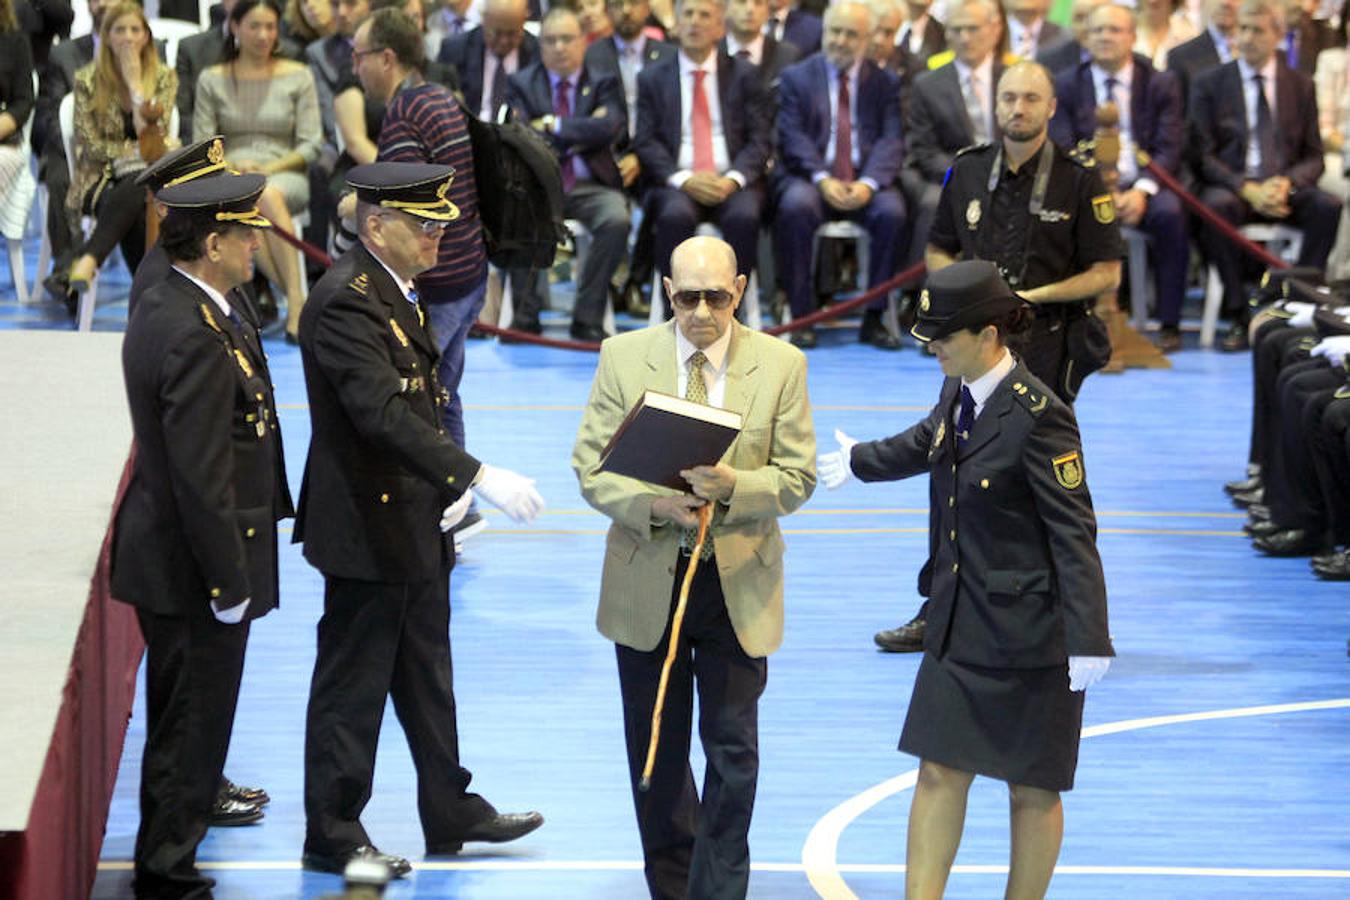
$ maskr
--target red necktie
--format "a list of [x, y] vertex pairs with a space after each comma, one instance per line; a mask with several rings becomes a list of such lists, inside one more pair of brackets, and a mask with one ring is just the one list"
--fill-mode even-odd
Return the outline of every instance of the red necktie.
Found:
[[840, 71], [839, 79], [838, 103], [836, 113], [836, 150], [832, 171], [833, 177], [845, 181], [852, 181], [854, 177], [854, 170], [852, 162], [852, 142], [849, 87], [847, 73]]
[[[559, 79], [555, 89], [554, 112], [557, 119], [561, 120], [571, 116], [570, 98], [569, 94], [571, 86], [569, 81], [565, 79]], [[564, 152], [560, 160], [562, 184], [564, 193], [569, 193], [575, 185], [576, 179], [575, 169], [572, 163], [573, 159], [571, 152]]]
[[693, 144], [693, 168], [695, 172], [708, 172], [715, 171], [712, 137], [712, 124], [709, 103], [703, 84], [706, 72], [700, 69], [694, 71], [694, 79], [691, 118], [691, 125]]

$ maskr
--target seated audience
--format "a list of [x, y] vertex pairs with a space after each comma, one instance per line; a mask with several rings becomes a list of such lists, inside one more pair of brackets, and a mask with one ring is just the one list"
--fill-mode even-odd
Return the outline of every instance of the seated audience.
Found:
[[579, 19], [586, 45], [611, 36], [614, 32], [614, 26], [607, 12], [605, 0], [574, 0], [573, 7]]
[[33, 110], [35, 100], [32, 81], [34, 68], [28, 38], [19, 29], [12, 0], [0, 0], [0, 234], [11, 239], [22, 239], [37, 186], [29, 170], [30, 150], [23, 146], [23, 127]]
[[823, 31], [823, 25], [820, 16], [799, 8], [795, 0], [770, 0], [770, 15], [765, 32], [779, 42], [787, 42], [795, 45], [804, 57], [820, 50]]
[[798, 60], [802, 54], [794, 44], [778, 41], [764, 30], [769, 12], [769, 0], [727, 0], [727, 33], [721, 43], [721, 51], [732, 57], [744, 59], [756, 66], [772, 92], [781, 71]]
[[538, 59], [538, 43], [536, 38], [525, 30], [528, 8], [526, 0], [485, 0], [482, 13], [482, 25], [467, 32], [445, 38], [436, 61], [453, 66], [467, 109], [483, 121], [494, 121], [506, 103], [508, 77]]
[[283, 15], [282, 28], [283, 34], [307, 50], [310, 45], [335, 33], [336, 25], [333, 0], [287, 0]]
[[1193, 79], [1204, 72], [1229, 62], [1235, 58], [1236, 46], [1237, 10], [1240, 0], [1204, 0], [1205, 28], [1198, 36], [1178, 46], [1168, 53], [1166, 69], [1176, 74], [1184, 108], [1189, 106]]
[[1047, 67], [1053, 75], [1072, 69], [1089, 60], [1088, 43], [1088, 20], [1092, 12], [1110, 0], [1074, 0], [1071, 9], [1070, 29], [1072, 38], [1037, 54], [1036, 60]]
[[1167, 69], [1167, 58], [1172, 49], [1199, 36], [1199, 32], [1179, 8], [1176, 0], [1142, 0], [1139, 8], [1134, 51], [1151, 62], [1155, 69], [1160, 71]]
[[[276, 0], [237, 0], [228, 19], [234, 40], [226, 50], [224, 61], [203, 73], [197, 85], [193, 133], [223, 135], [228, 163], [239, 172], [267, 175], [268, 185], [259, 201], [263, 214], [276, 226], [292, 234], [297, 233], [291, 216], [308, 208], [310, 195], [307, 167], [316, 159], [323, 139], [314, 77], [306, 66], [278, 55], [278, 34], [281, 12]], [[269, 230], [256, 260], [266, 276], [283, 290], [288, 304], [286, 331], [288, 341], [295, 342], [304, 293], [301, 269], [294, 249]]]

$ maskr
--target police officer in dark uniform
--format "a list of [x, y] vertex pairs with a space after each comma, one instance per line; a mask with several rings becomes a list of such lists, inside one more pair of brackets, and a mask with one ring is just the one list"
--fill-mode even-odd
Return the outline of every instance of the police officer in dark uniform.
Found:
[[388, 696], [405, 731], [418, 777], [418, 805], [428, 854], [456, 854], [467, 841], [505, 842], [523, 836], [543, 824], [539, 813], [500, 814], [483, 797], [467, 791], [471, 774], [460, 765], [449, 638], [449, 575], [455, 559], [450, 529], [463, 518], [474, 492], [518, 521], [530, 521], [544, 505], [530, 479], [480, 462], [456, 445], [441, 426], [439, 411], [449, 397], [436, 378], [437, 354], [412, 279], [435, 264], [442, 231], [460, 212], [446, 197], [454, 174], [450, 166], [415, 163], [381, 163], [353, 168], [346, 178], [357, 194], [358, 242], [312, 288], [298, 331], [313, 427], [294, 535], [306, 558], [325, 576], [325, 596], [306, 722], [304, 863], [307, 868], [340, 873], [352, 858], [378, 858], [398, 877], [411, 870], [407, 859], [375, 851], [359, 817], [369, 798], [381, 721]]
[[1077, 330], [1089, 325], [1097, 337], [1097, 324], [1084, 321], [1095, 298], [1118, 289], [1123, 251], [1112, 196], [1089, 160], [1072, 155], [1049, 140], [1047, 127], [1056, 107], [1052, 82], [1043, 65], [1026, 61], [1009, 67], [999, 80], [995, 112], [1003, 137], [999, 143], [977, 145], [959, 152], [946, 180], [926, 250], [928, 270], [934, 272], [958, 258], [991, 260], [997, 263], [1008, 284], [1036, 308], [1031, 330], [1013, 346], [1024, 364], [1066, 402], [1072, 404], [1082, 380], [1084, 361], [1067, 345]]
[[822, 483], [835, 488], [853, 475], [864, 481], [898, 480], [928, 471], [937, 504], [931, 521], [932, 575], [929, 624], [899, 749], [922, 759], [910, 816], [906, 896], [940, 897], [960, 839], [968, 789], [976, 773], [1006, 781], [1011, 787], [1012, 860], [1007, 896], [1043, 896], [1054, 868], [1063, 826], [1059, 792], [1073, 788], [1085, 689], [1104, 675], [1113, 651], [1108, 632], [1104, 577], [1095, 543], [1096, 523], [1086, 483], [1078, 432], [1072, 410], [1006, 348], [1007, 338], [1025, 326], [1029, 311], [988, 261], [962, 261], [930, 275], [912, 332], [938, 359], [947, 378], [930, 415], [903, 433], [866, 444], [842, 438], [840, 451], [822, 456], [817, 467]]
[[[1104, 326], [1090, 311], [1095, 297], [1118, 289], [1123, 251], [1112, 197], [1089, 159], [1071, 155], [1048, 139], [1048, 124], [1055, 110], [1053, 83], [1046, 69], [1038, 63], [1023, 62], [1007, 67], [999, 81], [995, 108], [1002, 139], [998, 144], [979, 144], [959, 152], [944, 184], [925, 255], [929, 271], [934, 273], [959, 258], [994, 260], [1010, 286], [1035, 307], [1029, 330], [1011, 344], [1022, 363], [1066, 403], [1072, 403], [1086, 374], [1104, 364], [1111, 353]], [[915, 652], [923, 645], [927, 603], [907, 624], [875, 634], [874, 641], [889, 652]], [[927, 566], [919, 579], [922, 594], [928, 582]]]
[[235, 711], [250, 622], [278, 605], [276, 521], [292, 514], [270, 380], [256, 329], [229, 300], [233, 289], [251, 278], [261, 230], [271, 225], [256, 209], [266, 179], [259, 175], [219, 175], [168, 187], [156, 197], [168, 210], [161, 229], [160, 242], [171, 266], [163, 280], [145, 294], [128, 324], [123, 350], [123, 364], [136, 447], [131, 480], [115, 520], [111, 581], [112, 595], [135, 606], [146, 643], [147, 738], [142, 762], [141, 821], [135, 848], [135, 892], [140, 897], [208, 896], [212, 882], [197, 871], [194, 859], [219, 789]]

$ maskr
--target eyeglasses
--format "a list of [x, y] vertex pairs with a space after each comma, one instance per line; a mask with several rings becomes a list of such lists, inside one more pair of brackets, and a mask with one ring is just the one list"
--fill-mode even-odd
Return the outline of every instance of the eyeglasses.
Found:
[[373, 54], [382, 52], [388, 48], [378, 47], [374, 47], [363, 50], [359, 50], [354, 48], [351, 51], [351, 57], [353, 65], [359, 64], [361, 58]]
[[[426, 219], [405, 214], [398, 216], [428, 236], [441, 234], [450, 227], [451, 222]], [[380, 216], [384, 218], [395, 218], [391, 213]]]
[[674, 293], [671, 298], [673, 306], [684, 311], [693, 311], [704, 301], [711, 310], [723, 310], [728, 308], [734, 300], [734, 295], [729, 291], [717, 289], [701, 290], [679, 291]]

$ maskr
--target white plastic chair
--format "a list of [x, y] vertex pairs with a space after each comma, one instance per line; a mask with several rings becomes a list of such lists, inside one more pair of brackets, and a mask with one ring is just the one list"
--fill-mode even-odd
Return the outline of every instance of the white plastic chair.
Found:
[[[833, 220], [823, 222], [814, 233], [812, 241], [811, 277], [814, 277], [815, 269], [818, 261], [820, 245], [823, 239], [850, 240], [856, 244], [857, 264], [864, 290], [870, 287], [870, 235], [862, 225], [852, 220]], [[901, 337], [897, 310], [893, 291], [887, 295], [887, 304], [881, 320], [889, 333], [897, 338]]]
[[176, 63], [177, 48], [181, 39], [200, 33], [205, 26], [177, 19], [160, 19], [149, 20], [150, 29], [156, 40], [163, 40], [165, 44], [165, 60], [170, 67], [174, 67]]
[[[24, 239], [21, 233], [18, 238], [6, 237], [9, 263], [16, 296], [20, 305], [26, 305], [31, 301], [26, 276], [23, 252]], [[18, 177], [22, 179], [27, 179], [30, 183], [21, 189], [31, 190], [36, 197], [36, 186], [32, 183], [31, 164], [32, 160], [31, 137], [34, 116], [31, 111], [22, 128], [22, 137], [20, 148], [24, 156], [24, 166]], [[24, 202], [27, 207], [24, 231], [31, 216], [34, 204], [29, 200]], [[38, 89], [38, 77], [35, 71], [31, 77], [35, 97]], [[17, 184], [11, 186], [11, 190], [18, 188]]]
[[1148, 270], [1148, 250], [1149, 238], [1147, 234], [1139, 229], [1122, 226], [1121, 231], [1127, 246], [1127, 262], [1130, 285], [1131, 324], [1136, 331], [1143, 333], [1147, 325], [1150, 281]]
[[[1291, 263], [1297, 259], [1301, 251], [1303, 239], [1303, 231], [1278, 223], [1254, 223], [1240, 227], [1239, 232], [1249, 240], [1266, 245], [1287, 261]], [[1208, 270], [1199, 345], [1206, 348], [1213, 346], [1224, 295], [1223, 285], [1217, 267], [1210, 263]]]

